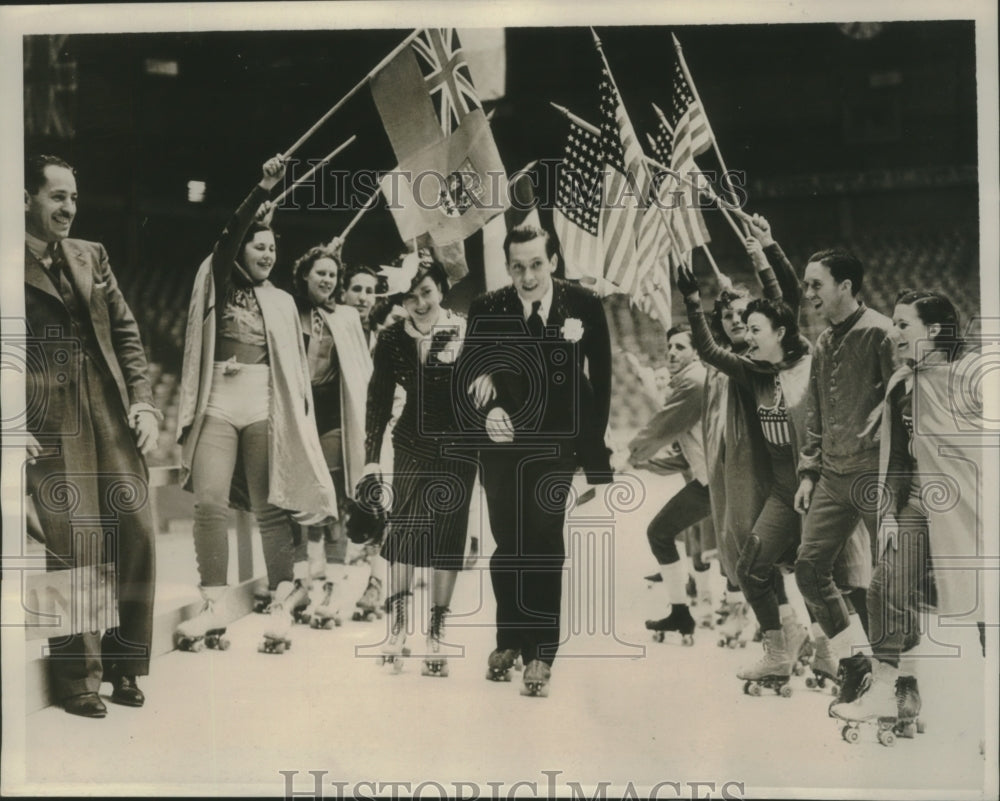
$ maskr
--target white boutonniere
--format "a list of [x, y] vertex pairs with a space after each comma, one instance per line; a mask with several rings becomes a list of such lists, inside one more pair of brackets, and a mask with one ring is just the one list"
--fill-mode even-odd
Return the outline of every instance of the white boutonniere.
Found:
[[582, 322], [576, 318], [568, 318], [565, 321], [561, 330], [562, 337], [569, 342], [577, 342], [582, 338], [584, 331]]

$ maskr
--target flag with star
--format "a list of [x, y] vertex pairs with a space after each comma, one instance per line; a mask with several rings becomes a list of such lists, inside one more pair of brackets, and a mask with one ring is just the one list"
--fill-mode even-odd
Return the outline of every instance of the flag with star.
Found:
[[576, 279], [583, 277], [596, 278], [602, 274], [603, 259], [598, 240], [598, 223], [602, 190], [600, 137], [571, 122], [562, 161], [558, 167], [555, 207], [553, 211], [553, 226], [560, 243], [567, 278]]

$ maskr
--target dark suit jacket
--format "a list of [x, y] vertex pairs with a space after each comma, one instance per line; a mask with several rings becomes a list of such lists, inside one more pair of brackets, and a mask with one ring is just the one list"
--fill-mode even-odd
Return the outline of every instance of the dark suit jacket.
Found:
[[[75, 405], [74, 394], [82, 390], [78, 383], [80, 348], [72, 342], [73, 328], [70, 313], [43, 266], [25, 250], [25, 310], [29, 336], [28, 373], [28, 428], [35, 434], [51, 438], [68, 432], [66, 413], [72, 414]], [[66, 238], [61, 243], [68, 274], [82, 308], [87, 310], [88, 320], [76, 321], [92, 336], [101, 359], [101, 366], [116, 385], [121, 401], [120, 413], [125, 420], [130, 404], [141, 402], [152, 404], [153, 397], [147, 371], [147, 362], [136, 322], [119, 288], [103, 246], [98, 243]]]
[[[610, 411], [611, 385], [611, 348], [607, 321], [601, 301], [592, 291], [553, 277], [553, 297], [543, 340], [535, 340], [528, 333], [522, 303], [511, 285], [477, 298], [470, 307], [467, 337], [457, 373], [463, 394], [473, 379], [486, 372], [493, 376], [497, 399], [478, 415], [466, 416], [464, 423], [484, 430], [486, 412], [498, 405], [510, 415], [515, 431], [515, 443], [558, 443], [572, 453], [592, 483], [611, 482], [610, 451], [603, 442]], [[564, 331], [576, 326], [576, 320], [582, 328], [582, 335], [576, 343], [564, 337]]]

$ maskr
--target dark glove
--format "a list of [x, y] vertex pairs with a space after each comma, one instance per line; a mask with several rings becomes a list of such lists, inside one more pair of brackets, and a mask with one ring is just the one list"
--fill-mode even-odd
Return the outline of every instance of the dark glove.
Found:
[[372, 473], [362, 477], [358, 483], [355, 493], [355, 499], [346, 522], [345, 531], [350, 541], [358, 544], [367, 542], [379, 536], [383, 527], [386, 515], [385, 490], [380, 473]]
[[685, 265], [679, 265], [677, 272], [676, 284], [678, 289], [685, 298], [692, 295], [700, 295], [700, 291], [698, 282], [690, 268]]

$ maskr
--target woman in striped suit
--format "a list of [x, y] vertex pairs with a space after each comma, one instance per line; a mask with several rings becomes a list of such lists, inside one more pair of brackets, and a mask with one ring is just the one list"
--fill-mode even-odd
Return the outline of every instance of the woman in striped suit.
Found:
[[384, 660], [399, 668], [407, 631], [407, 600], [411, 592], [414, 567], [430, 566], [433, 570], [430, 617], [424, 675], [447, 676], [447, 663], [440, 651], [441, 635], [459, 570], [463, 567], [472, 490], [477, 465], [473, 454], [464, 459], [448, 452], [448, 446], [458, 443], [458, 427], [453, 409], [452, 388], [454, 367], [465, 336], [465, 318], [440, 306], [449, 286], [444, 266], [433, 260], [418, 261], [414, 254], [402, 269], [407, 273], [403, 305], [408, 317], [389, 326], [379, 335], [374, 352], [374, 369], [368, 390], [366, 428], [366, 475], [358, 489], [359, 503], [370, 497], [374, 483], [380, 481], [382, 440], [393, 411], [393, 401], [397, 385], [406, 390], [406, 401], [392, 432], [394, 458], [391, 495], [393, 499], [381, 555], [390, 563], [390, 583], [386, 608], [390, 616], [390, 637], [383, 649]]

